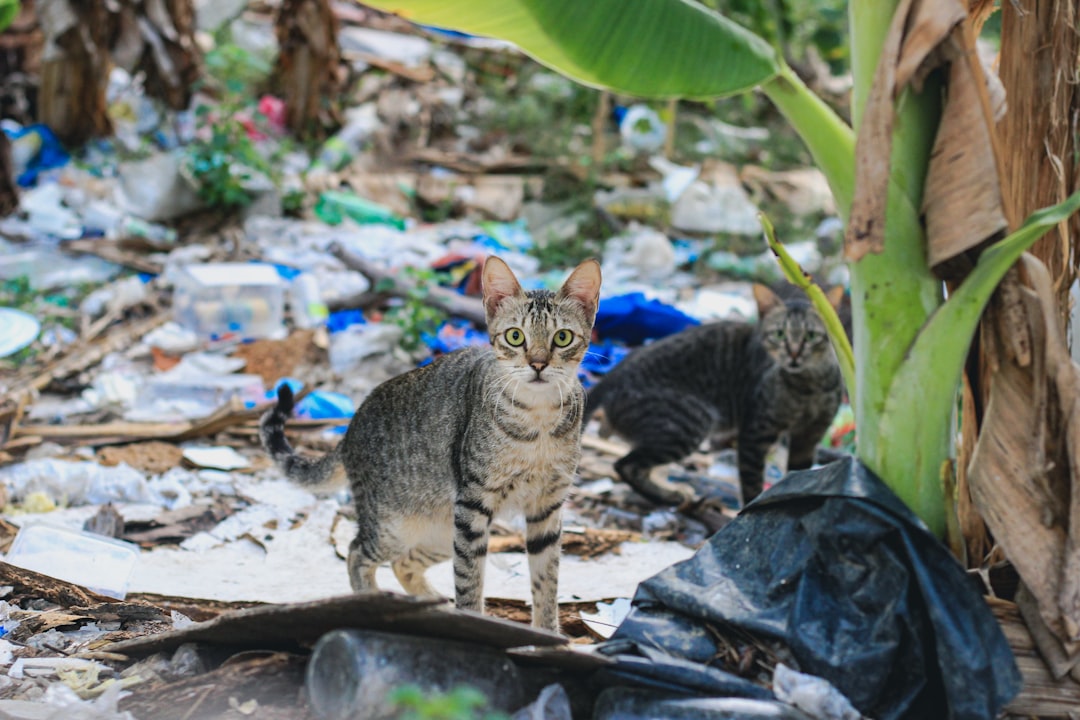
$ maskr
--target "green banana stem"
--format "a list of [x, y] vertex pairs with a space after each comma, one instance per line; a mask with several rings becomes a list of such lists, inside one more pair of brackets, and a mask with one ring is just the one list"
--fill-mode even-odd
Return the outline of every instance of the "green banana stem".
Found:
[[854, 356], [850, 342], [835, 309], [819, 286], [812, 282], [809, 276], [776, 238], [774, 226], [764, 213], [759, 213], [758, 217], [766, 237], [770, 250], [774, 253], [787, 280], [804, 291], [825, 323], [827, 333], [835, 351], [844, 381], [851, 398], [855, 383]]

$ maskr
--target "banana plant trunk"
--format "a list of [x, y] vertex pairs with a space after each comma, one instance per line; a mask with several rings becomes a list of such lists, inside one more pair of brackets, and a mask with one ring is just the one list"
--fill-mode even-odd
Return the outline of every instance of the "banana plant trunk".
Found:
[[[1037, 209], [1059, 202], [1080, 187], [1080, 161], [1077, 157], [1076, 117], [1080, 117], [1080, 92], [1075, 75], [1080, 59], [1080, 35], [1077, 31], [1080, 10], [1073, 0], [1015, 0], [1001, 4], [1002, 25], [999, 74], [1008, 96], [1008, 108], [998, 127], [1004, 146], [1011, 149], [1005, 158], [1013, 206], [1022, 218]], [[1074, 243], [1080, 235], [1080, 217], [1075, 215], [1034, 245], [1031, 252], [1046, 265], [1053, 283], [1062, 329], [1068, 326], [1069, 291], [1076, 277], [1080, 254]]]
[[46, 51], [42, 60], [39, 102], [39, 121], [47, 125], [61, 141], [70, 146], [76, 146], [91, 138], [110, 134], [113, 127], [107, 112], [105, 92], [108, 80], [109, 59], [108, 38], [110, 27], [110, 13], [108, 0], [89, 0], [77, 3], [70, 0], [37, 0], [36, 9], [44, 36]]
[[[945, 530], [945, 506], [940, 472], [949, 452], [948, 438], [941, 438], [936, 447], [912, 447], [907, 442], [916, 436], [921, 417], [894, 417], [902, 426], [885, 430], [886, 402], [898, 372], [923, 324], [942, 301], [941, 283], [930, 271], [927, 261], [925, 233], [919, 219], [925, 178], [940, 110], [939, 94], [925, 90], [919, 94], [905, 89], [896, 103], [891, 175], [903, 181], [890, 183], [886, 205], [885, 243], [881, 253], [869, 253], [850, 265], [853, 337], [857, 381], [854, 410], [858, 432], [857, 456], [890, 485], [939, 537]], [[849, 5], [853, 86], [851, 111], [854, 130], [859, 133], [885, 39], [900, 0], [853, 0]]]
[[275, 30], [280, 49], [275, 68], [275, 84], [285, 100], [287, 126], [296, 134], [306, 139], [322, 139], [339, 121], [339, 98], [343, 82], [337, 34], [338, 24], [329, 0], [284, 0], [276, 17]]

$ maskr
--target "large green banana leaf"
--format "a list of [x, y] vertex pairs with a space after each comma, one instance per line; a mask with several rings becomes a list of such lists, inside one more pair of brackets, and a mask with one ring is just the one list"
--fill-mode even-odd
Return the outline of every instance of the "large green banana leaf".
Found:
[[779, 73], [780, 64], [775, 51], [765, 40], [718, 14], [686, 0], [452, 0], [364, 0], [367, 5], [400, 14], [412, 21], [512, 41], [533, 58], [587, 85], [609, 88], [625, 94], [654, 98], [676, 97], [702, 99], [741, 93], [765, 82]]
[[20, 9], [20, 4], [18, 0], [0, 0], [0, 32], [6, 29], [14, 20], [18, 14]]

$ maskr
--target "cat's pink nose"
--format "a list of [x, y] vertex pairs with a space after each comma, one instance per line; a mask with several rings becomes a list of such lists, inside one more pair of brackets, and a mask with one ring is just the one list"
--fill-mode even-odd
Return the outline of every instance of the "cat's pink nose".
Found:
[[530, 362], [530, 366], [539, 374], [548, 366], [548, 363], [544, 361], [533, 361], [535, 362]]

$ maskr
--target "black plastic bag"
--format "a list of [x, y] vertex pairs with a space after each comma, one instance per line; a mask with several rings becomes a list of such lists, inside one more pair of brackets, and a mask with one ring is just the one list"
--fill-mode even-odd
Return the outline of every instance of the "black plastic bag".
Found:
[[[692, 557], [641, 583], [634, 598], [634, 608], [611, 639], [617, 649], [635, 645], [641, 655], [647, 655], [670, 690], [673, 673], [657, 650], [676, 658], [706, 664], [717, 656], [717, 646], [706, 626], [731, 625], [787, 644], [801, 671], [825, 678], [848, 697], [861, 713], [879, 720], [939, 718], [958, 720], [993, 718], [1020, 689], [1021, 679], [1008, 644], [974, 581], [917, 517], [877, 478], [854, 458], [847, 458], [821, 468], [794, 473], [762, 495]], [[633, 674], [648, 674], [642, 659], [616, 654], [634, 665]], [[684, 691], [699, 695], [702, 689], [686, 686]]]

